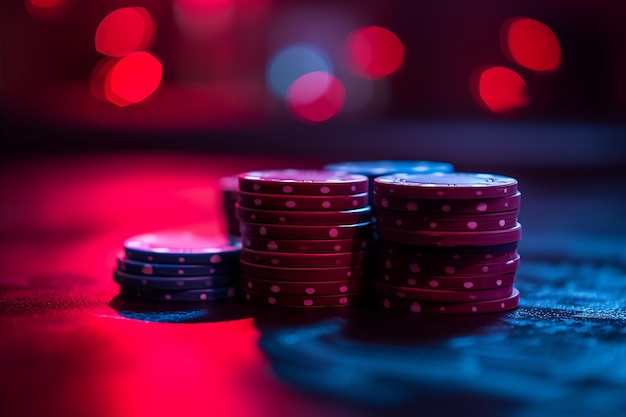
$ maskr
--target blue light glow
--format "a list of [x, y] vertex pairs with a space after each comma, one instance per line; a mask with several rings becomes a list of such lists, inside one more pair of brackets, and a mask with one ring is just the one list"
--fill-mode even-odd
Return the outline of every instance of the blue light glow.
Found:
[[270, 61], [267, 70], [267, 76], [266, 81], [268, 86], [275, 95], [280, 99], [284, 99], [290, 85], [297, 79], [305, 74], [316, 71], [321, 71], [333, 74], [333, 66], [330, 59], [326, 53], [313, 45], [301, 43], [296, 44], [292, 44], [280, 50]]

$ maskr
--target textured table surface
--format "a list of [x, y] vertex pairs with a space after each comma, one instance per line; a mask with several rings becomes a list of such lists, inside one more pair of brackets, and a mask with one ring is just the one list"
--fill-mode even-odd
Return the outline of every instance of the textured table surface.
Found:
[[554, 416], [626, 416], [626, 188], [621, 175], [562, 172], [535, 173], [531, 170], [509, 173], [518, 177], [523, 196], [520, 220], [525, 230], [519, 249], [523, 259], [516, 283], [523, 296], [520, 308], [508, 313], [466, 317], [413, 316], [396, 312], [360, 308], [343, 311], [299, 311], [253, 308], [235, 300], [222, 303], [185, 305], [138, 302], [119, 298], [111, 272], [124, 239], [133, 234], [162, 229], [223, 230], [218, 178], [248, 169], [322, 166], [326, 161], [205, 155], [125, 154], [29, 158], [15, 157], [3, 161], [0, 179], [0, 414], [7, 416], [132, 416], [143, 415], [294, 416], [457, 415]]

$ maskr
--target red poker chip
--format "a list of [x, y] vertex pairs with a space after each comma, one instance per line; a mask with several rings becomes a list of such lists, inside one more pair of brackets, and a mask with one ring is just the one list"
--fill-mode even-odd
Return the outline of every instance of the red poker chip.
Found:
[[362, 264], [367, 261], [367, 251], [328, 253], [303, 253], [273, 252], [257, 251], [246, 248], [243, 248], [240, 254], [240, 259], [251, 264], [267, 266], [292, 267], [305, 267], [309, 268], [326, 267], [333, 267]]
[[388, 284], [397, 286], [406, 287], [424, 288], [450, 290], [470, 290], [493, 289], [513, 285], [515, 280], [516, 273], [484, 275], [449, 276], [419, 275], [389, 271], [384, 271], [375, 276], [375, 280]]
[[518, 181], [513, 178], [500, 175], [480, 173], [449, 172], [451, 173], [435, 173], [426, 175], [414, 174], [399, 174], [377, 177], [374, 181], [374, 190], [377, 194], [410, 198], [431, 199], [461, 199], [498, 198], [513, 195], [517, 192]]
[[369, 241], [367, 238], [335, 239], [324, 240], [320, 239], [309, 240], [289, 239], [270, 239], [247, 235], [242, 236], [243, 247], [260, 251], [272, 251], [302, 253], [323, 253], [348, 252], [366, 250], [369, 246]]
[[375, 294], [382, 297], [392, 297], [418, 301], [437, 302], [461, 302], [484, 301], [505, 298], [512, 294], [513, 286], [505, 286], [493, 289], [475, 290], [459, 290], [431, 289], [404, 287], [400, 287], [379, 282], [374, 282], [372, 289]]
[[303, 281], [307, 282], [314, 281], [324, 282], [363, 278], [367, 275], [367, 267], [364, 265], [354, 265], [338, 267], [297, 268], [266, 266], [251, 264], [241, 260], [241, 275], [251, 278], [281, 281]]
[[267, 294], [241, 289], [242, 295], [245, 300], [258, 304], [282, 307], [305, 308], [343, 307], [352, 306], [361, 302], [364, 298], [362, 294], [319, 295], [306, 296]]
[[375, 193], [373, 195], [373, 203], [376, 208], [394, 211], [425, 214], [468, 214], [497, 213], [519, 209], [521, 204], [521, 193], [518, 192], [510, 196], [495, 198], [465, 199], [451, 200], [442, 199], [434, 200], [409, 198], [383, 195]]
[[279, 281], [263, 280], [242, 276], [240, 280], [240, 289], [247, 291], [252, 291], [257, 293], [289, 295], [307, 296], [334, 295], [358, 293], [365, 289], [366, 283], [366, 279], [359, 279], [319, 282], [320, 281], [306, 282], [299, 282]]
[[485, 301], [451, 303], [441, 302], [424, 302], [392, 297], [376, 297], [376, 304], [388, 309], [417, 313], [446, 314], [465, 314], [488, 313], [502, 312], [514, 309], [519, 306], [520, 292], [514, 287], [511, 296], [498, 299]]
[[249, 192], [239, 192], [239, 204], [243, 207], [263, 209], [303, 211], [341, 211], [362, 208], [368, 205], [369, 193], [364, 193], [345, 195], [314, 195], [308, 196], [248, 193]]
[[517, 222], [519, 210], [514, 210], [506, 212], [482, 214], [464, 215], [425, 215], [400, 213], [386, 210], [376, 210], [377, 224], [384, 227], [414, 230], [468, 231], [477, 230], [494, 230], [510, 228], [515, 226]]
[[362, 223], [371, 221], [371, 209], [369, 206], [362, 208], [352, 210], [340, 211], [303, 211], [271, 210], [259, 209], [237, 206], [236, 211], [236, 217], [243, 221], [251, 223], [281, 224], [290, 225], [327, 225], [350, 224]]
[[517, 242], [502, 245], [492, 246], [459, 247], [447, 248], [437, 248], [421, 246], [397, 244], [389, 242], [380, 241], [377, 246], [377, 251], [380, 256], [392, 256], [398, 258], [414, 260], [422, 260], [430, 262], [448, 262], [469, 263], [492, 262], [503, 262], [514, 259], [518, 256], [517, 247]]
[[519, 241], [521, 238], [521, 226], [518, 222], [513, 228], [490, 231], [461, 232], [445, 231], [438, 232], [432, 231], [410, 231], [398, 229], [387, 228], [381, 226], [377, 227], [377, 231], [379, 239], [396, 243], [423, 246], [450, 247], [459, 246], [489, 246], [500, 245]]
[[240, 222], [240, 230], [242, 235], [276, 239], [341, 239], [364, 238], [370, 238], [372, 229], [370, 223], [363, 223], [348, 225], [329, 225], [325, 226], [293, 225], [280, 225]]
[[368, 192], [368, 177], [361, 175], [351, 174], [322, 170], [283, 169], [279, 170], [252, 171], [239, 174], [239, 187], [242, 192], [289, 195], [343, 195], [364, 193]]
[[419, 260], [413, 260], [401, 258], [388, 257], [383, 257], [379, 258], [381, 271], [395, 271], [405, 273], [411, 273], [417, 275], [446, 275], [455, 276], [485, 274], [498, 274], [514, 272], [519, 269], [520, 259], [519, 255], [515, 258], [504, 262], [474, 263], [442, 262], [430, 262], [426, 257]]

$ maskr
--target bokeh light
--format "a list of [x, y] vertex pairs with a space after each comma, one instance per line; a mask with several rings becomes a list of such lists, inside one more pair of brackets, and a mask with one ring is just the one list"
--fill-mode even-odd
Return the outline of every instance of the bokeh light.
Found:
[[135, 52], [117, 60], [111, 65], [106, 63], [103, 68], [108, 69], [104, 85], [104, 92], [107, 100], [119, 106], [124, 106], [143, 101], [151, 96], [158, 88], [162, 79], [162, 64], [156, 57], [147, 52]]
[[236, 0], [173, 0], [173, 7], [174, 16], [180, 31], [191, 38], [200, 39], [212, 37], [225, 29], [233, 20], [235, 13]]
[[554, 32], [547, 26], [541, 22], [533, 19], [522, 17], [516, 17], [507, 20], [502, 24], [500, 35], [503, 52], [512, 60], [523, 67], [536, 71], [553, 71], [559, 68], [561, 61], [561, 50], [559, 42]]
[[[106, 96], [105, 89], [106, 81], [109, 74], [114, 65], [117, 63], [118, 59], [114, 58], [104, 57], [94, 68], [91, 73], [90, 80], [90, 89], [91, 95], [103, 101], [109, 101]], [[124, 106], [128, 104], [126, 101], [120, 101], [120, 105]]]
[[34, 7], [50, 9], [53, 8], [58, 7], [65, 0], [26, 0], [28, 4], [29, 3]]
[[104, 17], [98, 26], [95, 35], [95, 46], [97, 51], [105, 55], [113, 57], [120, 57], [130, 53], [144, 50], [150, 47], [155, 37], [155, 23], [148, 11], [142, 7], [128, 7], [115, 10]]
[[395, 72], [402, 66], [405, 56], [405, 48], [401, 40], [391, 31], [382, 27], [376, 26], [368, 26], [370, 27], [361, 28], [351, 33], [348, 38], [346, 46], [346, 51], [348, 62], [351, 67], [356, 74], [368, 79], [379, 79], [387, 76]]
[[344, 85], [334, 75], [321, 71], [316, 71], [305, 74], [294, 81], [289, 88], [286, 96], [287, 108], [294, 116], [302, 121], [315, 123], [324, 121], [329, 119], [336, 115], [342, 108], [345, 102], [346, 94]]
[[25, 6], [27, 11], [32, 15], [40, 17], [55, 17], [60, 14], [61, 11], [64, 10], [67, 2], [67, 0], [25, 0]]
[[270, 61], [267, 70], [267, 83], [275, 96], [281, 99], [285, 97], [290, 86], [300, 77], [306, 74], [319, 71], [330, 74], [333, 74], [333, 66], [330, 59], [324, 51], [310, 44], [299, 43], [287, 46], [276, 53]]
[[[477, 82], [477, 95], [475, 99], [489, 110], [495, 113], [502, 113], [518, 109], [527, 106], [529, 102], [529, 97], [525, 80], [519, 74], [512, 70], [501, 66], [495, 66], [479, 72], [477, 80], [471, 82]], [[472, 86], [474, 90], [476, 86]]]

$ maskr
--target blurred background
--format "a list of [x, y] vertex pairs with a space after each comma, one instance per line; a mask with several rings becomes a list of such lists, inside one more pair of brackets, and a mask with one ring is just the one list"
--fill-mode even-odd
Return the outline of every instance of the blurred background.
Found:
[[306, 0], [3, 0], [0, 15], [2, 32], [0, 96], [3, 147], [13, 150], [132, 148], [199, 149], [281, 153], [310, 152], [336, 159], [393, 158], [448, 159], [463, 168], [466, 163], [551, 165], [622, 165], [626, 95], [626, 4], [620, 0], [568, 1], [494, 1]]

